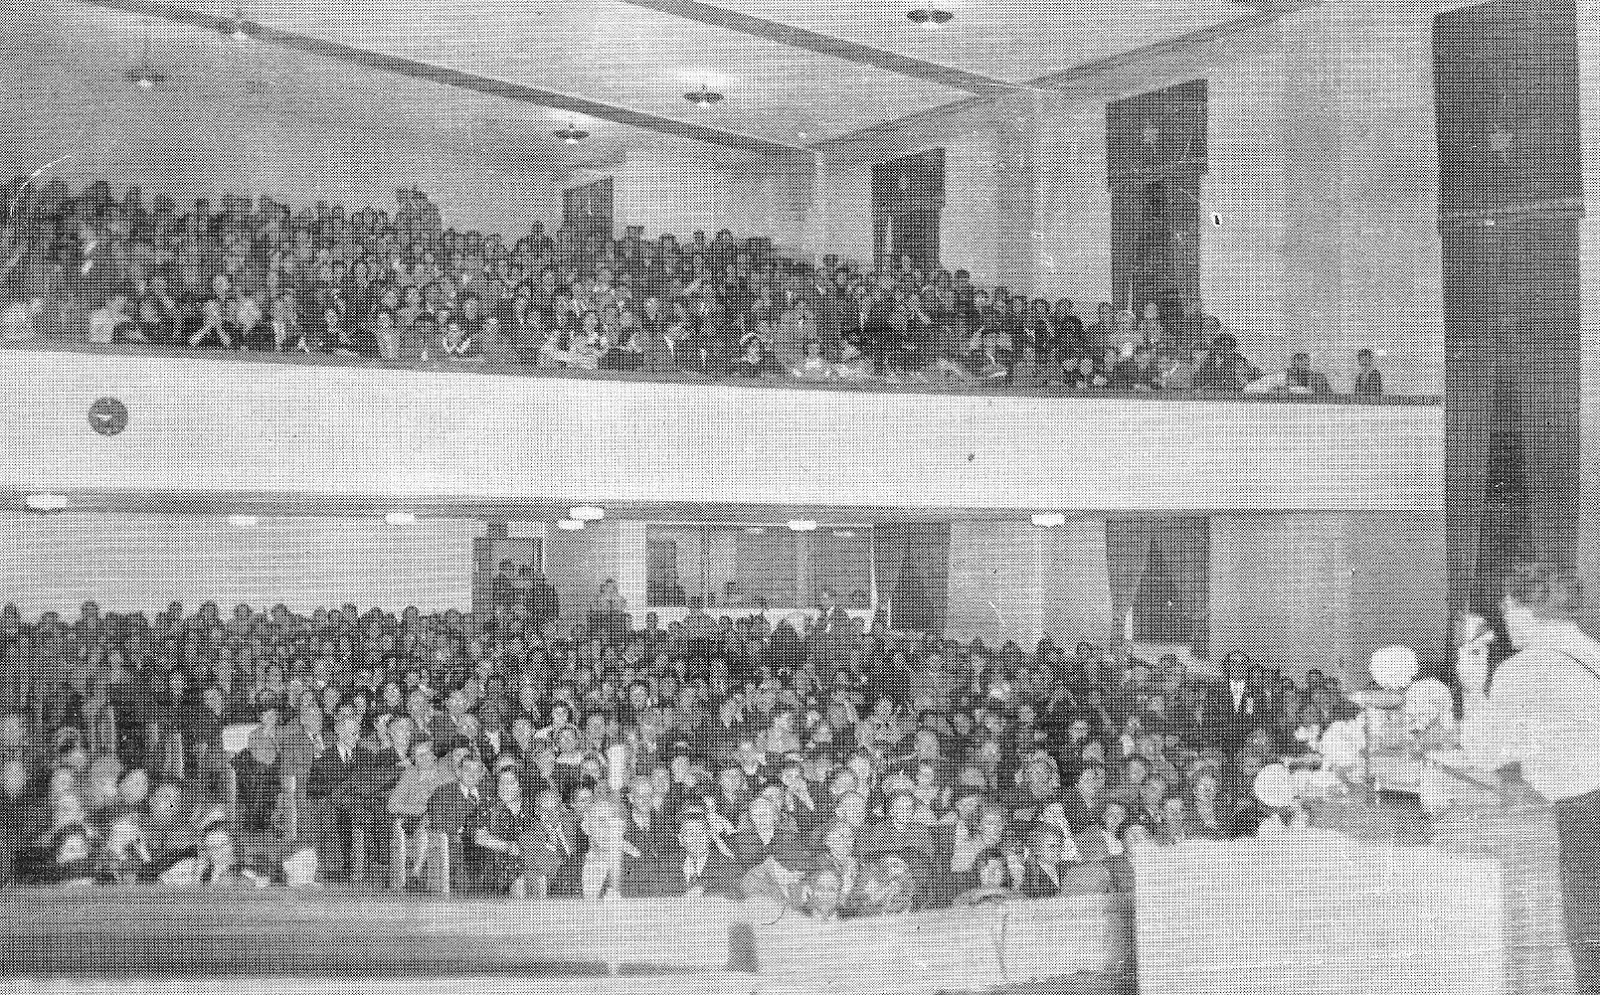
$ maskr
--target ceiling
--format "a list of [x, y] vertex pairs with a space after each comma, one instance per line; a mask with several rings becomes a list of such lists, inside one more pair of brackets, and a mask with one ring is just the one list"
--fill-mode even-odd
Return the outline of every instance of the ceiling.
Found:
[[[148, 32], [154, 61], [174, 76], [170, 85], [221, 98], [246, 85], [255, 96], [317, 84], [317, 99], [301, 101], [306, 114], [382, 117], [395, 130], [438, 135], [469, 133], [475, 143], [543, 155], [559, 164], [573, 156], [548, 134], [569, 120], [594, 133], [581, 155], [603, 161], [668, 133], [746, 152], [799, 155], [820, 142], [953, 103], [1027, 89], [1032, 81], [1236, 21], [1261, 18], [1265, 0], [1133, 0], [1104, 7], [1079, 0], [945, 0], [932, 4], [956, 15], [936, 32], [919, 28], [904, 16], [912, 2], [751, 0], [395, 0], [380, 4], [318, 0], [248, 0], [240, 10], [262, 29], [257, 42], [229, 42], [211, 26], [235, 11], [231, 0], [169, 4], [155, 0], [47, 0], [0, 21], [0, 44], [22, 47], [27, 31], [46, 23], [96, 71], [118, 76], [139, 57]], [[682, 95], [705, 84], [728, 97], [708, 110], [694, 107]]]

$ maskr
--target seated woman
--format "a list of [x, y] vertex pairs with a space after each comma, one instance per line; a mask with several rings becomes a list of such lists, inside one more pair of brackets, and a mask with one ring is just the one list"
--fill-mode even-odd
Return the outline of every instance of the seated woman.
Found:
[[802, 359], [789, 370], [796, 378], [813, 381], [830, 381], [838, 379], [838, 372], [834, 364], [828, 361], [823, 355], [821, 344], [815, 338], [804, 342]]
[[978, 880], [974, 886], [959, 893], [953, 903], [958, 906], [991, 905], [1013, 900], [1023, 895], [1011, 886], [1011, 871], [1005, 854], [998, 849], [990, 848], [979, 852], [974, 859], [974, 869]]
[[515, 898], [527, 898], [529, 881], [526, 871], [531, 862], [525, 851], [531, 846], [536, 820], [533, 812], [524, 803], [521, 782], [513, 765], [509, 762], [500, 767], [495, 780], [497, 796], [486, 825], [475, 829], [475, 842], [485, 853], [482, 869], [482, 887], [493, 894], [509, 894]]
[[1112, 890], [1112, 875], [1103, 862], [1080, 863], [1067, 860], [1066, 849], [1069, 836], [1057, 825], [1041, 822], [1034, 825], [1024, 857], [1020, 891], [1029, 898], [1043, 898], [1067, 895], [1104, 893]]
[[70, 886], [91, 885], [96, 882], [96, 867], [94, 862], [88, 830], [81, 825], [71, 825], [56, 831], [50, 839], [50, 864], [43, 869], [40, 879], [43, 884]]
[[741, 354], [729, 367], [728, 372], [730, 376], [746, 378], [765, 378], [780, 375], [783, 371], [768, 351], [766, 343], [757, 332], [749, 332], [741, 340]]
[[135, 884], [141, 881], [153, 861], [140, 831], [136, 816], [130, 812], [117, 818], [109, 827], [106, 841], [96, 867], [96, 878], [101, 884]]
[[239, 874], [232, 836], [223, 825], [215, 824], [204, 831], [195, 856], [184, 858], [160, 875], [159, 880], [164, 885], [184, 887], [205, 886], [234, 887], [251, 885], [251, 881]]
[[920, 856], [910, 852], [883, 854], [862, 872], [858, 886], [850, 898], [849, 910], [859, 915], [899, 914], [909, 911], [915, 903], [917, 896], [916, 880], [912, 868]]
[[981, 327], [973, 336], [969, 343], [967, 370], [978, 381], [994, 382], [1008, 379], [1011, 374], [1010, 353], [1002, 347], [1000, 334], [995, 327]]

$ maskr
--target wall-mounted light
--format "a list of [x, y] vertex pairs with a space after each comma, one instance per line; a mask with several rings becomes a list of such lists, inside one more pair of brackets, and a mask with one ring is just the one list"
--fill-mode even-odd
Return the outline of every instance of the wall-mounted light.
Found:
[[1063, 525], [1067, 519], [1063, 513], [1055, 512], [1033, 514], [1031, 519], [1032, 525], [1042, 528], [1050, 528]]
[[557, 528], [563, 531], [571, 532], [582, 531], [585, 527], [585, 522], [574, 518], [565, 518], [557, 521]]
[[27, 495], [24, 500], [25, 506], [30, 510], [43, 513], [59, 512], [70, 506], [70, 500], [65, 496], [53, 494], [42, 493]]
[[242, 514], [235, 514], [227, 517], [227, 521], [229, 525], [237, 528], [256, 528], [260, 523], [259, 516]]
[[414, 513], [399, 511], [387, 513], [384, 517], [384, 521], [387, 525], [394, 526], [408, 526], [415, 525], [417, 521], [417, 517]]
[[817, 523], [813, 520], [791, 520], [786, 524], [790, 530], [796, 532], [810, 532], [817, 530]]

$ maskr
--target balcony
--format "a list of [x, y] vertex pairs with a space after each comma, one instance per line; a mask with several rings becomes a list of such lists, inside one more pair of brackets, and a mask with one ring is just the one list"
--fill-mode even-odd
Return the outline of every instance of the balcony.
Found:
[[[412, 369], [323, 357], [272, 357], [27, 345], [1, 348], [0, 493], [62, 493], [76, 506], [183, 510], [269, 508], [278, 513], [407, 509], [466, 515], [552, 516], [574, 501], [604, 500], [619, 517], [778, 521], [824, 507], [838, 520], [879, 520], [894, 516], [1000, 519], [1038, 511], [1424, 511], [1442, 508], [1442, 410], [1435, 399], [1354, 400], [1204, 395], [1129, 395], [845, 386], [590, 374], [497, 372], [480, 368]], [[88, 411], [101, 398], [117, 398], [130, 412], [126, 430], [107, 436], [91, 427]]]

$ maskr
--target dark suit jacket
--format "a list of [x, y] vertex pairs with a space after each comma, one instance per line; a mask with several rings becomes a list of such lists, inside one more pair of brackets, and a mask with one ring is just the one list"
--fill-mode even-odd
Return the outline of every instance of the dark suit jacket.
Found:
[[1204, 723], [1206, 730], [1204, 744], [1222, 746], [1230, 752], [1236, 751], [1255, 728], [1272, 723], [1272, 713], [1269, 700], [1259, 692], [1246, 687], [1236, 708], [1231, 688], [1225, 684], [1211, 693]]
[[330, 745], [322, 754], [313, 760], [308, 776], [306, 792], [309, 799], [314, 800], [327, 799], [343, 793], [348, 783], [354, 778], [363, 759], [360, 747], [352, 747], [349, 761], [342, 760], [338, 745]]
[[768, 857], [774, 857], [780, 865], [790, 870], [801, 871], [807, 866], [808, 856], [807, 850], [793, 834], [780, 829], [775, 833], [770, 843], [763, 843], [753, 830], [747, 826], [728, 839], [729, 847], [737, 863], [737, 871], [741, 874], [761, 863]]
[[460, 784], [453, 781], [436, 788], [430, 797], [427, 806], [428, 823], [432, 830], [444, 833], [454, 838], [461, 837], [465, 830], [481, 817], [487, 800], [480, 790], [476, 804], [464, 795]]
[[637, 894], [646, 897], [678, 897], [686, 895], [693, 884], [698, 883], [706, 895], [739, 898], [740, 876], [738, 867], [714, 846], [710, 850], [705, 866], [700, 876], [692, 881], [685, 878], [684, 867], [687, 856], [681, 846], [674, 844], [664, 848], [646, 861], [637, 877]]
[[[1056, 896], [1060, 891], [1059, 881], [1052, 880], [1040, 867], [1036, 861], [1029, 859], [1024, 866], [1023, 880], [1020, 887], [1021, 892], [1029, 898], [1047, 898]], [[1057, 865], [1057, 878], [1063, 877], [1066, 870], [1066, 865]]]

